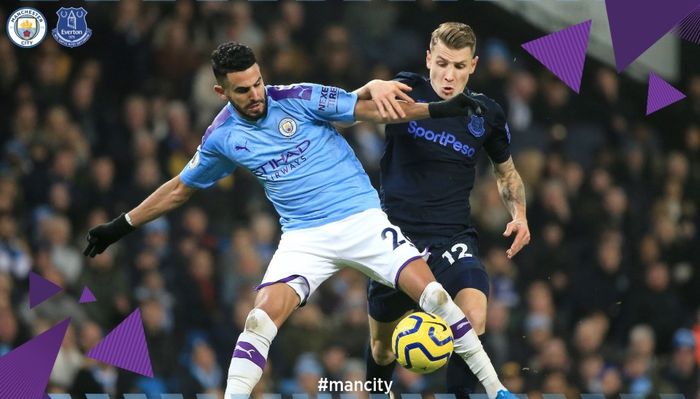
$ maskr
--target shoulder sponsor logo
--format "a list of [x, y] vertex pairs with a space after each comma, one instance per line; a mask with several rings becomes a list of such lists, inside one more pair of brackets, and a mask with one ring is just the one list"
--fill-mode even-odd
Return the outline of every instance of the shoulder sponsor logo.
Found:
[[18, 9], [11, 14], [7, 20], [6, 29], [7, 34], [13, 43], [19, 47], [28, 48], [34, 47], [41, 43], [46, 36], [47, 32], [47, 23], [46, 19], [42, 13], [34, 8], [26, 7]]
[[337, 111], [338, 88], [335, 87], [323, 86], [320, 92], [320, 96], [318, 104], [318, 111], [324, 111], [328, 110], [331, 111]]
[[470, 158], [474, 157], [476, 153], [476, 149], [465, 143], [458, 141], [456, 136], [454, 134], [444, 131], [438, 133], [434, 131], [426, 129], [417, 122], [412, 120], [408, 125], [408, 133], [415, 139], [419, 139], [424, 140], [438, 144], [444, 147], [450, 148], [457, 152], [462, 154]]

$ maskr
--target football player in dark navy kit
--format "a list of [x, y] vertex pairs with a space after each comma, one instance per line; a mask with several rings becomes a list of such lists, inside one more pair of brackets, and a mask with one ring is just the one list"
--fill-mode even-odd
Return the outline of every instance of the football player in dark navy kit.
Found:
[[[469, 77], [474, 71], [479, 58], [474, 56], [476, 39], [471, 27], [461, 23], [443, 23], [433, 32], [426, 58], [430, 79], [411, 73], [400, 73], [395, 79], [411, 87], [410, 95], [416, 102], [428, 102], [448, 99], [463, 92], [481, 104], [471, 116], [430, 119], [386, 126], [386, 147], [381, 163], [381, 198], [383, 208], [393, 223], [399, 226], [419, 249], [430, 252], [429, 264], [435, 276], [467, 316], [478, 335], [484, 333], [490, 280], [479, 258], [477, 233], [470, 220], [469, 195], [474, 185], [476, 161], [483, 149], [492, 161], [500, 194], [512, 217], [505, 229], [504, 236], [515, 238], [506, 254], [509, 259], [515, 256], [530, 240], [523, 183], [514, 166], [509, 149], [510, 135], [503, 110], [496, 102], [482, 94], [473, 92], [466, 88]], [[401, 292], [371, 280], [368, 289], [370, 333], [371, 337], [367, 360], [367, 381], [377, 378], [391, 380], [395, 362], [391, 346], [391, 337], [395, 326], [404, 315], [416, 309], [414, 301]], [[460, 357], [452, 356], [448, 364], [447, 389], [459, 398], [467, 398], [478, 382]]]

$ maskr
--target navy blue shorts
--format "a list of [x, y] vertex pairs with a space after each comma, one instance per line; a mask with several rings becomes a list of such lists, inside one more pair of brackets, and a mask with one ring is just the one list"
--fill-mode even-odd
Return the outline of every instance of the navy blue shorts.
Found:
[[[489, 279], [485, 269], [479, 258], [478, 245], [478, 238], [475, 232], [465, 232], [454, 237], [445, 244], [438, 247], [430, 247], [431, 254], [428, 260], [429, 265], [438, 282], [444, 287], [451, 297], [455, 297], [458, 292], [465, 288], [473, 288], [482, 291], [488, 298], [489, 292]], [[374, 319], [380, 322], [393, 322], [409, 311], [418, 309], [418, 305], [411, 298], [401, 291], [384, 285], [370, 279], [368, 286], [368, 301], [369, 315]], [[425, 247], [421, 241], [416, 241], [415, 243], [419, 249]]]

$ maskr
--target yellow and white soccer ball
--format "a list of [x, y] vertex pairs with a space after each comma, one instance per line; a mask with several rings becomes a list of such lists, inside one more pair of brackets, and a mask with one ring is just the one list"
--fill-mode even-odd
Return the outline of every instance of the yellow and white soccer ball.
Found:
[[411, 371], [423, 374], [433, 372], [446, 364], [454, 348], [453, 336], [450, 328], [444, 320], [439, 316], [423, 312], [416, 312], [407, 316], [399, 322], [393, 333], [392, 340], [392, 348], [399, 364]]

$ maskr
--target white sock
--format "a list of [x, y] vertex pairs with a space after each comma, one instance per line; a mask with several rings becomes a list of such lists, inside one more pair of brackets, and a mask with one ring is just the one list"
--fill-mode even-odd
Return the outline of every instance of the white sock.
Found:
[[244, 330], [239, 336], [229, 368], [224, 399], [247, 397], [261, 378], [266, 362], [270, 345], [277, 332], [277, 328], [265, 311], [255, 308], [248, 315]]
[[477, 335], [462, 311], [452, 300], [449, 295], [439, 283], [434, 281], [428, 284], [420, 297], [419, 304], [424, 311], [438, 315], [445, 320], [452, 330], [455, 347], [454, 352], [461, 356], [485, 388], [488, 397], [492, 399], [496, 397], [498, 391], [506, 389], [499, 380], [496, 372]]

